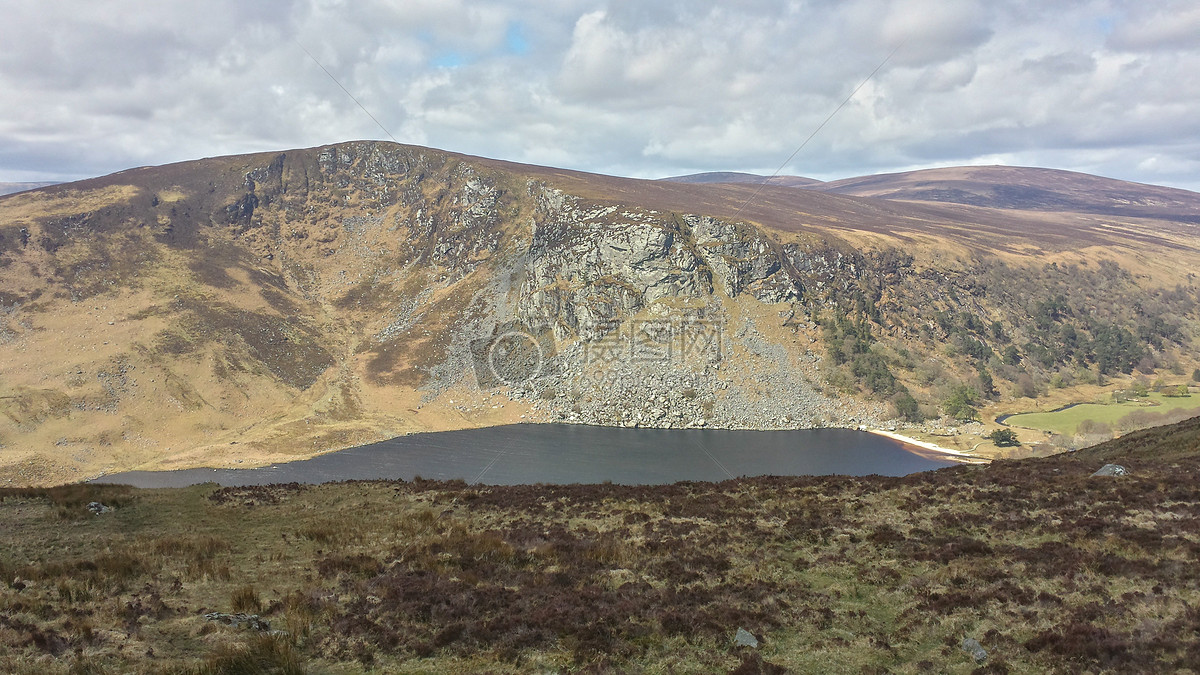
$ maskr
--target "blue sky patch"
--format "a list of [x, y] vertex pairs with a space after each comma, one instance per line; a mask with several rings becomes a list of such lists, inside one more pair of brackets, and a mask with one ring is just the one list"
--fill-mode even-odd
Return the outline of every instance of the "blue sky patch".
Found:
[[433, 57], [430, 62], [432, 66], [446, 68], [455, 68], [465, 64], [468, 60], [461, 54], [454, 51], [448, 51], [439, 54]]
[[529, 44], [527, 40], [524, 36], [523, 28], [520, 22], [511, 22], [508, 28], [505, 37], [505, 48], [508, 53], [516, 55], [525, 55], [529, 50]]

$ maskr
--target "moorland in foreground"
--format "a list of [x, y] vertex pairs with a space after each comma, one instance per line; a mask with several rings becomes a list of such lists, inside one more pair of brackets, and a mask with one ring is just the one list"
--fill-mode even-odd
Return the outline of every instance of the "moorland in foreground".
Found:
[[[956, 467], [902, 478], [797, 477], [651, 487], [602, 485], [497, 487], [428, 481], [151, 490], [85, 485], [0, 491], [0, 670], [13, 673], [736, 672], [914, 673], [1193, 672], [1200, 670], [1200, 485], [1200, 417], [1181, 424], [1142, 431], [1075, 454]], [[205, 618], [211, 612], [255, 614], [263, 622], [237, 628]], [[1128, 476], [1092, 477], [1094, 470], [1113, 460], [1129, 468]], [[960, 647], [965, 638], [977, 639], [988, 656], [981, 663]], [[739, 627], [757, 636], [758, 648], [734, 646]], [[86, 509], [92, 500], [113, 508], [97, 516]]]

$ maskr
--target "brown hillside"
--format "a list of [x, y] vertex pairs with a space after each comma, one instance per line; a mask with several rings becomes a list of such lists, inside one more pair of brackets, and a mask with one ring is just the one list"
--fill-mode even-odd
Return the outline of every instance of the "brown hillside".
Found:
[[[1035, 249], [1050, 253], [1090, 246], [1136, 247], [1139, 242], [1155, 247], [1180, 248], [1196, 253], [1196, 231], [1190, 222], [1176, 218], [1174, 212], [1149, 217], [1141, 212], [1124, 214], [1119, 221], [1086, 211], [1015, 212], [1000, 204], [908, 203], [832, 193], [837, 183], [826, 183], [809, 190], [769, 185], [714, 183], [680, 183], [623, 178], [482, 159], [485, 164], [535, 177], [562, 189], [600, 201], [638, 204], [661, 210], [704, 213], [723, 218], [743, 218], [783, 232], [835, 233], [855, 239], [857, 235], [886, 235], [895, 242], [908, 242], [912, 236], [922, 241], [931, 237], [983, 252]], [[1185, 191], [1149, 186], [1152, 194], [1164, 191], [1193, 195]], [[1190, 209], [1179, 217], [1191, 218]]]
[[1200, 223], [1200, 194], [1185, 190], [1129, 182], [1074, 172], [1039, 168], [999, 166], [983, 166], [934, 169], [851, 178], [814, 185], [813, 189], [844, 195], [914, 201], [955, 203], [992, 208], [1056, 212], [1074, 212], [1113, 216], [1159, 219], [1195, 224]]
[[766, 183], [786, 187], [802, 187], [822, 184], [820, 180], [799, 176], [764, 176], [756, 174], [737, 172], [706, 172], [702, 173], [668, 177], [659, 180], [670, 182], [697, 184], [724, 183], [744, 183], [759, 184]]

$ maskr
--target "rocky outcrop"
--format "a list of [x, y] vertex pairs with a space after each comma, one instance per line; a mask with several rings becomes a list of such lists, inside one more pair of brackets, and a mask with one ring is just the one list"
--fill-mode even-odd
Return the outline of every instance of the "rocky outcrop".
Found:
[[[703, 216], [666, 214], [644, 209], [596, 204], [531, 183], [538, 207], [527, 249], [517, 265], [517, 321], [532, 333], [550, 332], [558, 346], [554, 359], [538, 372], [537, 380], [513, 387], [512, 397], [531, 399], [553, 419], [591, 424], [656, 427], [790, 428], [819, 426], [841, 418], [856, 423], [879, 420], [882, 411], [833, 402], [812, 384], [816, 355], [793, 353], [763, 337], [752, 325], [727, 326], [725, 302], [799, 303], [805, 299], [805, 285], [796, 266], [802, 252], [783, 247], [752, 226]], [[815, 258], [803, 260], [805, 270], [838, 270], [838, 264]]]
[[1116, 477], [1128, 475], [1128, 470], [1123, 466], [1109, 463], [1111, 464], [1106, 464], [1091, 475], [1094, 477], [1098, 476], [1105, 477]]
[[204, 617], [207, 621], [221, 624], [235, 628], [243, 628], [260, 632], [267, 632], [271, 631], [269, 622], [261, 618], [257, 614], [212, 612], [204, 615]]
[[719, 288], [727, 297], [735, 298], [744, 293], [768, 304], [801, 301], [805, 290], [784, 250], [753, 227], [702, 216], [677, 216], [627, 207], [589, 206], [560, 192], [541, 188], [542, 220], [534, 224], [518, 309], [520, 319], [532, 325], [550, 325], [560, 339], [577, 336], [588, 340], [607, 333], [614, 322], [662, 299], [707, 299]]
[[588, 208], [553, 191], [546, 191], [541, 201], [544, 211], [543, 220], [534, 224], [518, 305], [518, 317], [529, 325], [549, 325], [558, 339], [580, 338], [593, 339], [610, 332], [619, 321], [646, 306], [666, 298], [705, 298], [713, 293], [711, 274], [692, 246], [690, 228], [674, 219], [656, 212], [612, 206]]
[[961, 650], [971, 656], [976, 664], [980, 664], [987, 661], [988, 653], [976, 639], [967, 637], [963, 640], [960, 645]]
[[684, 216], [685, 221], [693, 228], [696, 247], [706, 263], [722, 283], [724, 292], [732, 299], [745, 291], [762, 302], [773, 303], [797, 301], [801, 298], [803, 290], [799, 281], [786, 266], [779, 247], [752, 227], [703, 216]]

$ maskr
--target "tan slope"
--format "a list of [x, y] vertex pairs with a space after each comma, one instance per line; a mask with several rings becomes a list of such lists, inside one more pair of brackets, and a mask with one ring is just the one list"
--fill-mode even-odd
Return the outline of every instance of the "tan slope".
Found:
[[[80, 478], [101, 471], [175, 463], [232, 465], [278, 461], [421, 429], [453, 428], [513, 420], [520, 410], [484, 407], [481, 401], [438, 402], [443, 392], [418, 392], [444, 354], [439, 332], [458, 317], [474, 278], [447, 279], [437, 264], [427, 264], [420, 219], [463, 210], [450, 193], [470, 178], [450, 176], [459, 166], [445, 154], [417, 149], [404, 156], [412, 171], [387, 171], [386, 189], [409, 190], [416, 207], [394, 205], [383, 213], [367, 214], [380, 200], [372, 169], [362, 166], [363, 179], [350, 186], [320, 169], [319, 150], [210, 159], [134, 170], [69, 185], [10, 196], [0, 201], [0, 416], [0, 478], [26, 482]], [[398, 318], [414, 310], [423, 321], [406, 324]], [[470, 418], [457, 408], [466, 402], [480, 407]]]

